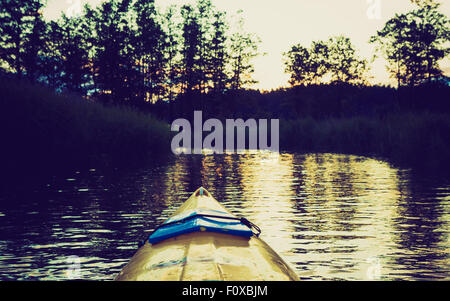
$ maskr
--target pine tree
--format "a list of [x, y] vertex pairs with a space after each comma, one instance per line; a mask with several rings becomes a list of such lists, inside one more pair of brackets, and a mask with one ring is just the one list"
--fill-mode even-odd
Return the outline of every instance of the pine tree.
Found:
[[210, 78], [212, 82], [212, 87], [213, 91], [218, 92], [223, 92], [225, 89], [228, 81], [227, 66], [227, 62], [229, 59], [229, 55], [227, 47], [228, 38], [226, 34], [228, 28], [225, 19], [225, 13], [219, 11], [214, 14], [213, 25], [213, 33], [210, 50], [210, 60], [209, 62]]
[[165, 33], [164, 50], [164, 57], [166, 62], [165, 69], [165, 83], [164, 87], [166, 96], [170, 104], [173, 102], [177, 93], [180, 89], [181, 78], [180, 77], [180, 52], [181, 38], [180, 29], [175, 20], [176, 12], [176, 6], [170, 6], [163, 16], [163, 29]]
[[140, 67], [141, 87], [145, 101], [156, 100], [163, 96], [165, 88], [165, 80], [166, 76], [165, 71], [167, 60], [165, 56], [166, 38], [166, 34], [163, 29], [159, 19], [159, 13], [156, 9], [154, 1], [139, 0], [134, 3], [134, 8], [136, 15], [137, 33], [135, 37], [136, 52]]
[[43, 4], [40, 0], [18, 1], [20, 0], [1, 0], [0, 5], [0, 58], [3, 68], [10, 72], [15, 73], [19, 76], [26, 76], [31, 79], [35, 79], [38, 77], [39, 63], [39, 57], [44, 46], [44, 38], [46, 29], [46, 25], [42, 18], [41, 11]]
[[212, 46], [213, 26], [211, 22], [214, 16], [214, 8], [210, 0], [198, 0], [196, 8], [197, 17], [200, 28], [200, 43], [199, 47], [200, 51], [199, 60], [199, 67], [198, 74], [200, 83], [200, 90], [203, 94], [210, 89], [211, 82], [210, 81], [210, 71], [211, 64], [210, 64], [212, 52], [211, 48]]
[[201, 71], [201, 26], [194, 8], [189, 5], [185, 5], [181, 8], [181, 12], [183, 19], [182, 29], [183, 45], [181, 50], [182, 58], [182, 74], [184, 86], [183, 88], [183, 92], [189, 94], [196, 90], [199, 92], [202, 78]]
[[254, 68], [251, 62], [253, 59], [259, 55], [258, 50], [258, 45], [260, 41], [255, 35], [244, 32], [244, 22], [242, 16], [241, 16], [238, 22], [236, 30], [231, 37], [231, 44], [230, 48], [231, 54], [231, 65], [232, 71], [231, 88], [236, 90], [241, 89], [245, 86], [257, 83], [252, 77], [252, 73], [254, 72]]
[[[89, 86], [92, 81], [90, 70], [89, 48], [90, 34], [89, 28], [85, 18], [79, 17], [68, 18], [64, 14], [58, 22], [52, 22], [48, 25], [50, 29], [48, 35], [49, 37], [47, 45], [48, 50], [46, 54], [47, 69], [47, 77], [60, 82], [59, 87], [83, 95], [87, 95]], [[52, 69], [55, 74], [51, 74]], [[55, 78], [60, 76], [60, 80]]]
[[91, 15], [94, 17], [96, 37], [94, 44], [95, 48], [94, 67], [95, 68], [94, 79], [96, 85], [99, 90], [98, 93], [100, 98], [111, 103], [128, 103], [133, 99], [134, 83], [133, 79], [137, 76], [138, 70], [133, 54], [134, 50], [131, 40], [135, 34], [129, 26], [129, 16], [128, 14], [130, 1], [125, 0], [121, 1], [116, 0], [112, 0], [102, 4], [98, 9], [98, 13]]

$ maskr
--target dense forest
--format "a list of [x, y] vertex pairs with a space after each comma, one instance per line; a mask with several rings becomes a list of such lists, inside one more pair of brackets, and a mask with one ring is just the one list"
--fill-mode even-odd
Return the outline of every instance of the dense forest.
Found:
[[267, 91], [253, 89], [253, 59], [261, 54], [259, 48], [260, 40], [255, 34], [246, 32], [241, 11], [231, 16], [215, 7], [210, 0], [198, 0], [195, 5], [174, 5], [163, 11], [150, 0], [109, 0], [96, 7], [85, 6], [81, 15], [69, 16], [63, 15], [54, 22], [43, 19], [44, 0], [3, 0], [0, 4], [0, 87], [2, 91], [0, 129], [3, 141], [8, 141], [1, 154], [12, 170], [15, 166], [58, 165], [64, 161], [94, 164], [106, 158], [117, 157], [121, 160], [164, 152], [170, 136], [168, 124], [176, 118], [193, 118], [193, 110], [202, 110], [205, 118], [280, 118], [280, 146], [284, 149], [353, 153], [386, 157], [398, 161], [415, 162], [417, 157], [435, 166], [450, 162], [449, 148], [450, 134], [450, 83], [438, 64], [449, 55], [450, 21], [440, 10], [440, 4], [433, 1], [416, 1], [415, 9], [393, 17], [367, 40], [377, 47], [376, 55], [386, 58], [387, 68], [397, 85], [393, 87], [370, 84], [369, 74], [371, 58], [361, 58], [349, 37], [335, 36], [307, 45], [295, 44], [296, 37], [292, 37], [293, 44], [284, 54], [285, 70], [290, 76], [290, 87]]
[[[164, 11], [157, 8], [154, 1], [140, 0], [113, 0], [104, 2], [94, 9], [87, 4], [81, 14], [69, 17], [63, 14], [57, 21], [44, 21], [42, 13], [45, 3], [41, 0], [22, 1], [6, 0], [1, 3], [0, 21], [1, 45], [0, 59], [4, 72], [35, 82], [42, 83], [58, 92], [68, 92], [109, 104], [121, 104], [151, 110], [151, 106], [158, 103], [173, 103], [179, 98], [195, 94], [208, 95], [221, 95], [250, 88], [255, 81], [252, 77], [253, 70], [252, 59], [261, 54], [258, 50], [259, 40], [255, 34], [245, 32], [243, 15], [239, 12], [232, 18], [215, 7], [210, 0], [200, 0], [194, 5], [171, 6]], [[378, 47], [377, 55], [385, 56], [388, 63], [387, 68], [400, 87], [413, 87], [436, 81], [445, 80], [438, 63], [449, 54], [449, 19], [438, 10], [440, 5], [430, 1], [418, 1], [418, 8], [405, 14], [398, 14], [387, 22], [384, 27], [367, 40]], [[369, 86], [368, 71], [370, 67], [368, 59], [359, 57], [349, 37], [336, 36], [324, 41], [314, 41], [310, 47], [298, 44], [293, 46], [285, 54], [285, 71], [291, 76], [290, 83], [293, 87], [317, 85], [340, 85]]]
[[45, 22], [42, 15], [43, 1], [2, 1], [1, 28], [2, 39], [1, 44], [3, 50], [0, 56], [5, 69], [20, 77], [43, 83], [59, 92], [69, 91], [90, 99], [95, 99], [108, 104], [124, 104], [142, 108], [160, 101], [172, 102], [177, 96], [197, 92], [205, 93], [214, 92], [222, 93], [228, 89], [238, 90], [253, 81], [251, 75], [253, 69], [250, 60], [258, 54], [258, 40], [254, 35], [243, 32], [243, 16], [237, 16], [238, 20], [231, 29], [224, 12], [215, 9], [209, 0], [199, 0], [196, 6], [188, 5], [170, 7], [162, 13], [155, 6], [154, 1], [143, 0], [131, 1], [108, 0], [95, 9], [86, 4], [82, 15], [70, 17], [64, 15], [57, 21]]

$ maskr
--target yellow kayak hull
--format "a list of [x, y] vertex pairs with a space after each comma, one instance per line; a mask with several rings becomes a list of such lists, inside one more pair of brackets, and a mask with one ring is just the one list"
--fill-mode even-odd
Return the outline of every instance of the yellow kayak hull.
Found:
[[[229, 234], [210, 232], [195, 232], [172, 237], [152, 245], [148, 241], [142, 246], [118, 275], [115, 280], [146, 281], [192, 281], [213, 280], [236, 281], [291, 281], [299, 280], [297, 275], [281, 257], [261, 239], [255, 236], [248, 238]], [[230, 212], [219, 203], [202, 187], [194, 193], [172, 216], [175, 216], [188, 210], [199, 209], [209, 209]]]

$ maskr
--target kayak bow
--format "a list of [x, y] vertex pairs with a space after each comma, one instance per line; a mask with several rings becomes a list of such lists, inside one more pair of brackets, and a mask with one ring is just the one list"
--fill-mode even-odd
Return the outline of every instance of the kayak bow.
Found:
[[203, 188], [199, 188], [172, 216], [153, 232], [128, 263], [118, 275], [115, 280], [175, 281], [221, 280], [230, 281], [263, 281], [267, 280], [278, 281], [299, 280], [296, 274], [274, 250], [258, 237], [259, 228], [243, 218], [237, 218], [218, 202]]

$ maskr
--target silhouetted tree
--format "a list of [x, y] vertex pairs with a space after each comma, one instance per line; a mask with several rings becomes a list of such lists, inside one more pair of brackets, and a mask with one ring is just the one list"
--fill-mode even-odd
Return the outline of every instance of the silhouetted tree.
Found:
[[342, 36], [330, 38], [326, 44], [326, 49], [322, 52], [326, 54], [325, 62], [329, 75], [330, 73], [332, 83], [341, 83], [360, 84], [365, 81], [365, 74], [367, 70], [367, 61], [358, 57], [356, 51], [349, 38]]
[[48, 30], [46, 36], [46, 40], [44, 53], [44, 57], [42, 61], [42, 81], [46, 83], [51, 87], [60, 92], [65, 84], [63, 74], [64, 63], [62, 59], [60, 48], [60, 42], [62, 39], [62, 32], [59, 23], [52, 20], [48, 25]]
[[71, 91], [86, 96], [93, 96], [108, 103], [121, 104], [131, 104], [142, 107], [159, 100], [174, 101], [180, 94], [222, 92], [229, 88], [240, 89], [255, 82], [251, 76], [253, 71], [252, 59], [258, 55], [258, 38], [243, 31], [243, 17], [239, 19], [235, 33], [230, 35], [230, 27], [225, 13], [217, 9], [210, 0], [198, 0], [194, 5], [172, 6], [163, 14], [156, 8], [154, 0], [113, 0], [104, 2], [94, 9], [87, 4], [82, 15], [70, 18], [63, 14], [58, 20], [45, 23], [40, 13], [42, 6], [41, 0], [20, 1], [15, 0], [0, 1], [0, 47], [0, 66], [13, 73], [46, 83], [59, 91]]
[[257, 83], [252, 77], [252, 73], [255, 71], [251, 61], [259, 55], [258, 48], [260, 41], [255, 35], [244, 32], [244, 19], [240, 16], [235, 32], [231, 35], [231, 47], [230, 45], [231, 60], [230, 58], [232, 74], [231, 81], [231, 89], [240, 89], [246, 85], [251, 85]]
[[4, 68], [20, 76], [25, 75], [30, 79], [36, 79], [38, 75], [40, 57], [44, 44], [44, 38], [46, 29], [46, 25], [43, 19], [40, 11], [43, 6], [42, 1], [38, 0], [21, 1], [17, 0], [2, 0], [0, 3], [0, 60]]
[[165, 54], [165, 49], [168, 45], [166, 35], [158, 19], [159, 14], [155, 6], [154, 1], [142, 0], [137, 0], [134, 4], [134, 9], [136, 13], [136, 18], [137, 30], [136, 35], [133, 39], [133, 43], [135, 47], [136, 58], [139, 62], [140, 80], [140, 97], [145, 101], [155, 101], [160, 98], [164, 94], [166, 75], [165, 73], [166, 65], [168, 59]]
[[138, 69], [137, 63], [134, 59], [134, 46], [132, 42], [135, 33], [130, 26], [128, 11], [129, 10], [130, 0], [113, 0], [105, 2], [97, 9], [97, 13], [92, 15], [95, 26], [95, 38], [94, 43], [95, 51], [95, 55], [93, 59], [95, 71], [94, 76], [94, 80], [100, 97], [109, 102], [118, 103], [126, 103], [133, 99], [135, 78], [137, 77]]
[[29, 35], [25, 40], [23, 45], [24, 51], [24, 68], [26, 71], [26, 75], [28, 79], [32, 80], [36, 80], [40, 77], [41, 73], [43, 56], [45, 41], [45, 37], [47, 29], [47, 25], [43, 19], [40, 11], [38, 11], [34, 17], [31, 26], [31, 31]]
[[404, 85], [415, 86], [442, 74], [438, 62], [449, 54], [449, 49], [446, 44], [450, 41], [450, 21], [446, 16], [438, 11], [439, 4], [430, 4], [424, 3], [418, 9], [402, 14], [397, 14], [385, 24], [384, 28], [376, 33], [378, 34], [370, 38], [370, 42], [378, 45], [377, 50], [383, 54], [389, 63], [388, 68], [391, 73], [397, 80], [399, 86]]
[[181, 12], [183, 19], [182, 32], [183, 42], [181, 51], [182, 57], [181, 70], [184, 86], [183, 88], [185, 93], [191, 93], [195, 89], [199, 90], [201, 81], [201, 62], [200, 64], [201, 56], [201, 26], [199, 23], [198, 17], [193, 6], [189, 5], [185, 5], [181, 8]]
[[213, 30], [212, 37], [210, 49], [209, 70], [210, 74], [209, 76], [212, 82], [212, 90], [216, 92], [222, 92], [224, 91], [229, 80], [226, 68], [227, 68], [227, 62], [230, 57], [226, 46], [228, 39], [227, 35], [227, 31], [228, 27], [225, 20], [225, 13], [219, 11], [214, 13], [212, 26]]
[[210, 78], [212, 49], [211, 50], [212, 44], [213, 28], [212, 21], [214, 14], [214, 8], [210, 0], [198, 0], [196, 6], [198, 22], [200, 26], [200, 43], [199, 47], [200, 51], [199, 62], [199, 69], [200, 91], [204, 94], [210, 87]]
[[176, 12], [176, 6], [170, 6], [164, 14], [163, 19], [162, 26], [165, 33], [165, 37], [164, 46], [165, 44], [164, 54], [166, 62], [165, 78], [166, 80], [164, 86], [168, 101], [172, 103], [177, 93], [180, 89], [181, 78], [180, 77], [180, 59], [179, 55], [180, 51], [180, 29], [175, 20]]
[[328, 41], [319, 41], [313, 42], [311, 48], [308, 49], [300, 45], [293, 46], [285, 55], [286, 72], [291, 75], [290, 81], [291, 85], [303, 84], [305, 85], [318, 83], [330, 79], [331, 83], [341, 83], [360, 84], [365, 82], [365, 74], [367, 70], [367, 61], [356, 56], [356, 51], [349, 38], [339, 36], [330, 38]]
[[92, 82], [89, 52], [90, 46], [92, 42], [90, 38], [91, 33], [85, 18], [81, 17], [68, 18], [64, 14], [57, 22], [53, 21], [49, 23], [49, 31], [47, 37], [45, 72], [48, 81], [57, 83], [58, 88], [76, 92], [82, 95], [86, 95]]
[[193, 22], [190, 27], [184, 26], [184, 29], [190, 29], [190, 35], [185, 35], [189, 33], [184, 30], [185, 40], [188, 36], [194, 44], [192, 50], [195, 49], [195, 42], [198, 42], [197, 48], [198, 55], [194, 61], [196, 61], [196, 68], [195, 77], [198, 81], [198, 89], [202, 94], [212, 90], [217, 91], [223, 91], [227, 83], [228, 79], [226, 67], [227, 63], [228, 55], [227, 43], [228, 39], [226, 32], [228, 28], [225, 18], [225, 13], [217, 10], [212, 4], [210, 0], [198, 0], [195, 8], [192, 8], [191, 14]]
[[327, 47], [324, 43], [319, 41], [320, 42], [314, 42], [310, 50], [298, 44], [293, 46], [287, 53], [284, 53], [285, 59], [285, 72], [291, 75], [289, 82], [292, 85], [301, 85], [318, 84], [323, 75], [326, 73], [326, 65], [324, 59], [326, 55]]

